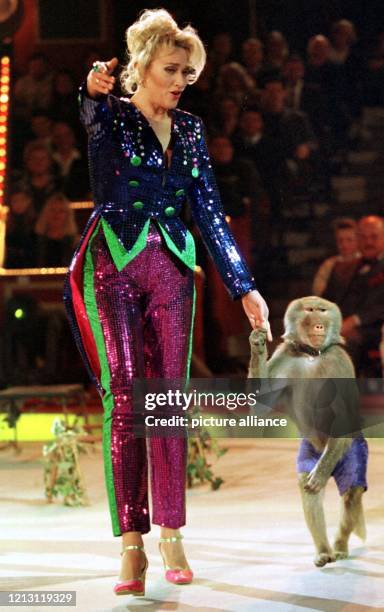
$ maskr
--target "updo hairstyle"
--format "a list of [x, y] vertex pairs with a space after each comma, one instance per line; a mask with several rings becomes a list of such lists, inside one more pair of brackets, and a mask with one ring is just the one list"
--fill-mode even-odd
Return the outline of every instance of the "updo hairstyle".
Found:
[[171, 49], [176, 47], [185, 49], [189, 57], [190, 74], [187, 83], [192, 84], [197, 80], [204, 67], [206, 59], [206, 54], [204, 46], [195, 29], [189, 25], [181, 30], [171, 15], [164, 9], [156, 9], [154, 10], [145, 10], [136, 22], [127, 29], [126, 34], [128, 61], [121, 74], [120, 79], [123, 91], [133, 94], [142, 80], [146, 71], [159, 47], [165, 46]]

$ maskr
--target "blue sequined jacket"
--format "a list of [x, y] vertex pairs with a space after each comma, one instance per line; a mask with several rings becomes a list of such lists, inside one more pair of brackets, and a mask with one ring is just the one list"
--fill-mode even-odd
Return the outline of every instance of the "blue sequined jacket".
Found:
[[116, 265], [119, 271], [144, 248], [150, 221], [156, 221], [168, 246], [185, 264], [193, 269], [195, 264], [194, 240], [178, 215], [186, 198], [190, 203], [192, 215], [207, 248], [232, 298], [238, 298], [256, 287], [254, 281], [227, 224], [212, 170], [205, 141], [203, 124], [200, 118], [178, 109], [173, 110], [171, 138], [172, 155], [169, 167], [159, 141], [146, 118], [127, 98], [118, 98], [112, 95], [104, 96], [95, 100], [86, 95], [85, 85], [80, 88], [81, 119], [88, 132], [89, 140], [89, 166], [95, 209], [92, 217], [100, 216], [106, 238]]

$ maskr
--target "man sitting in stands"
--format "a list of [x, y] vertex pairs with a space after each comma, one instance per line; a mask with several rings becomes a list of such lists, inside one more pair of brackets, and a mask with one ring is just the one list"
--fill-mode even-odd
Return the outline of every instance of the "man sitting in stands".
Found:
[[358, 224], [358, 239], [362, 258], [352, 262], [341, 262], [336, 264], [331, 275], [327, 288], [323, 296], [327, 299], [336, 302], [341, 309], [343, 317], [342, 334], [347, 341], [347, 348], [354, 362], [358, 375], [362, 376], [381, 377], [381, 370], [379, 358], [379, 346], [381, 338], [381, 328], [384, 322], [384, 218], [372, 215], [361, 218]]

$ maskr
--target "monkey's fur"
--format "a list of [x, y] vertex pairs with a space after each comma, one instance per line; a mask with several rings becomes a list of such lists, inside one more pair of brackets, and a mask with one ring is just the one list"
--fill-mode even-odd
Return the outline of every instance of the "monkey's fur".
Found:
[[[251, 356], [248, 378], [291, 378], [300, 379], [355, 378], [353, 363], [342, 346], [343, 340], [340, 335], [342, 318], [339, 308], [334, 304], [321, 298], [311, 296], [292, 301], [287, 308], [284, 319], [285, 332], [283, 336], [283, 342], [278, 346], [269, 360], [266, 344], [266, 332], [262, 329], [253, 330], [250, 336]], [[362, 495], [365, 489], [361, 486], [352, 487], [342, 496], [340, 521], [333, 548], [330, 546], [327, 535], [323, 505], [324, 488], [336, 465], [351, 445], [351, 438], [333, 438], [327, 435], [312, 432], [308, 437], [309, 441], [321, 455], [314, 469], [310, 472], [299, 473], [299, 482], [305, 518], [316, 548], [315, 565], [320, 567], [335, 560], [348, 557], [348, 541], [352, 531], [365, 540], [365, 527], [362, 502]], [[308, 396], [305, 392], [306, 385], [298, 385], [300, 392], [292, 397], [292, 406], [300, 429], [303, 422], [303, 414], [308, 409]]]

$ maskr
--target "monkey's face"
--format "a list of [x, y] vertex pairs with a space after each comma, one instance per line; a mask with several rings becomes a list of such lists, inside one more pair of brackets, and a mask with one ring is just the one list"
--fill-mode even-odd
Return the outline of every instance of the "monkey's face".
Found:
[[302, 342], [311, 346], [316, 349], [321, 349], [325, 343], [328, 334], [329, 322], [326, 308], [318, 307], [307, 305], [304, 310], [298, 322], [298, 334]]
[[340, 336], [341, 316], [339, 309], [335, 304], [321, 298], [311, 296], [292, 301], [285, 314], [285, 333], [283, 337], [292, 341], [308, 345], [318, 350], [322, 349], [331, 344], [341, 340]]

